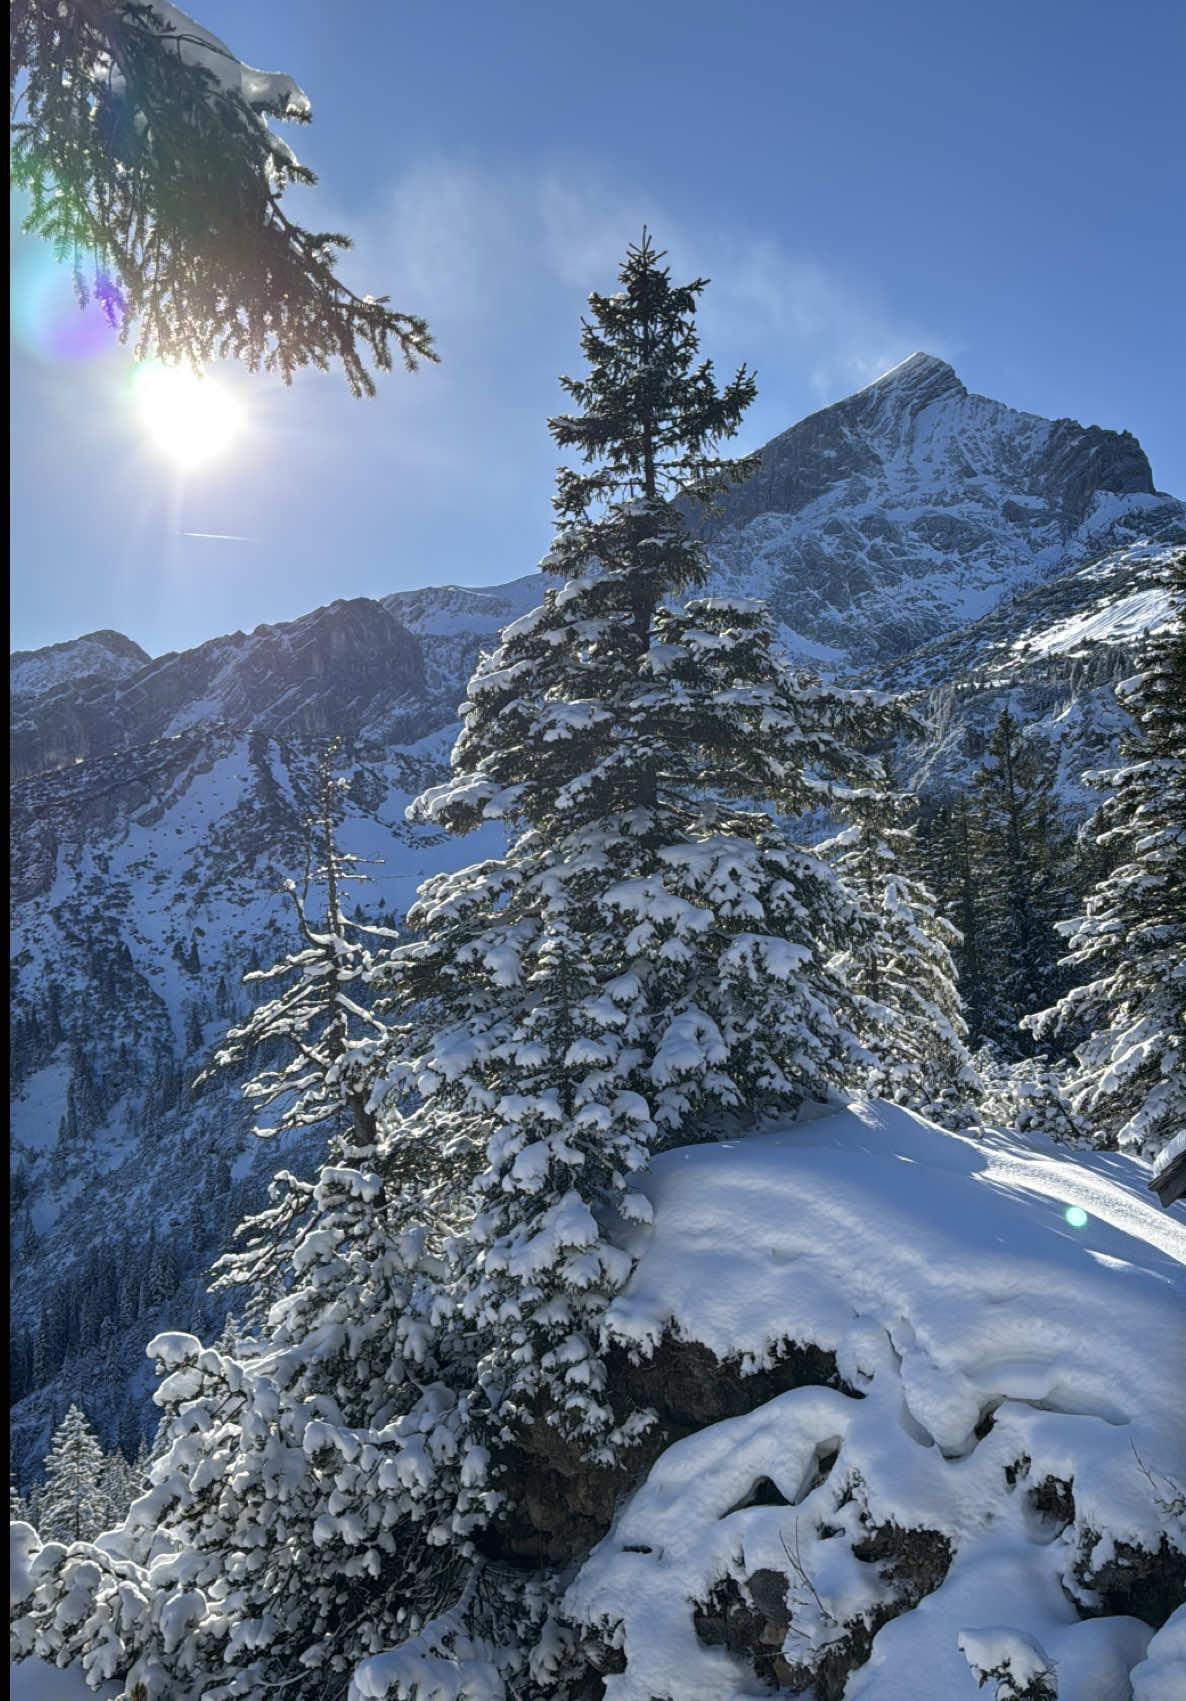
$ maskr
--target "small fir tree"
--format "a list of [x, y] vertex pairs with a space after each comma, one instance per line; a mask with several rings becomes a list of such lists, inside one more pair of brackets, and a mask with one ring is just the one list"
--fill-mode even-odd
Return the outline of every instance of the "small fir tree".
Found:
[[1137, 723], [1122, 767], [1087, 777], [1109, 793], [1093, 820], [1092, 835], [1116, 865], [1089, 892], [1082, 915], [1064, 925], [1068, 946], [1065, 967], [1088, 978], [1048, 1008], [1028, 1018], [1026, 1025], [1038, 1038], [1071, 1035], [1076, 1041], [1066, 1091], [1074, 1119], [1096, 1143], [1154, 1159], [1186, 1125], [1186, 562], [1170, 579], [1174, 618], [1148, 649], [1141, 673], [1117, 687], [1117, 695]]
[[953, 954], [962, 941], [958, 929], [938, 913], [934, 894], [914, 873], [920, 857], [914, 832], [906, 823], [913, 801], [892, 791], [887, 771], [880, 786], [850, 803], [854, 823], [820, 848], [848, 886], [859, 895], [877, 925], [870, 935], [845, 946], [830, 965], [858, 996], [861, 1013], [858, 1030], [876, 1060], [865, 1082], [870, 1092], [959, 1126], [967, 1121], [969, 1102], [978, 1095], [979, 1083], [965, 1043], [968, 1030], [962, 1012]]
[[104, 1451], [80, 1407], [72, 1402], [54, 1435], [45, 1462], [45, 1481], [37, 1496], [38, 1525], [43, 1538], [67, 1543], [89, 1540], [105, 1527], [109, 1509], [102, 1485]]
[[99, 1482], [104, 1504], [104, 1527], [122, 1522], [132, 1501], [139, 1494], [138, 1481], [134, 1469], [121, 1449], [117, 1445], [111, 1453], [104, 1456]]
[[[346, 918], [343, 901], [345, 883], [366, 877], [356, 872], [358, 859], [341, 851], [337, 842], [343, 784], [332, 771], [339, 747], [335, 741], [321, 755], [318, 766], [316, 814], [306, 821], [306, 861], [302, 885], [288, 879], [282, 888], [292, 902], [301, 948], [267, 969], [248, 970], [243, 984], [289, 982], [278, 996], [258, 1005], [244, 1023], [232, 1029], [208, 1068], [195, 1079], [197, 1087], [219, 1070], [248, 1064], [262, 1053], [287, 1052], [281, 1063], [265, 1065], [243, 1085], [245, 1097], [271, 1115], [268, 1122], [253, 1129], [258, 1136], [327, 1124], [337, 1132], [349, 1125], [356, 1140], [365, 1145], [374, 1139], [374, 1118], [368, 1102], [368, 1060], [384, 1026], [359, 1000], [372, 959], [367, 940], [392, 941], [400, 937], [393, 931]], [[325, 919], [314, 917], [311, 895], [314, 885], [324, 886]]]

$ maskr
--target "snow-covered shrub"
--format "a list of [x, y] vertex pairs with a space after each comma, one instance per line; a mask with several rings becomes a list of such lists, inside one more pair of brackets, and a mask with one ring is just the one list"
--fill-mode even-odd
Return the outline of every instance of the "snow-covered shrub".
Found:
[[858, 997], [859, 1033], [874, 1060], [852, 1081], [874, 1096], [910, 1106], [952, 1127], [967, 1126], [981, 1085], [966, 1047], [967, 1027], [961, 1007], [952, 952], [961, 940], [957, 928], [938, 913], [934, 893], [910, 871], [919, 859], [912, 833], [904, 823], [910, 800], [892, 793], [886, 773], [879, 788], [856, 794], [847, 804], [853, 823], [819, 848], [851, 890], [859, 894], [873, 925], [863, 933], [858, 930], [830, 965]]
[[1016, 1061], [1005, 1058], [992, 1046], [984, 1046], [972, 1059], [983, 1089], [977, 1109], [978, 1119], [986, 1126], [1044, 1135], [1072, 1147], [1089, 1145], [1086, 1131], [1075, 1118], [1067, 1101], [1064, 1072], [1042, 1053]]

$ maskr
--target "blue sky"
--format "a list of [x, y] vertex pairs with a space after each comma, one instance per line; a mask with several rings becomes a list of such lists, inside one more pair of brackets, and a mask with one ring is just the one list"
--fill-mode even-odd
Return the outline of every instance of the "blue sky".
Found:
[[443, 364], [382, 378], [377, 401], [353, 402], [341, 377], [303, 376], [292, 389], [235, 371], [222, 374], [246, 408], [248, 426], [227, 458], [182, 474], [147, 437], [130, 387], [131, 355], [106, 343], [82, 358], [68, 277], [27, 238], [14, 242], [12, 647], [30, 648], [111, 626], [157, 654], [333, 601], [431, 583], [493, 583], [531, 571], [549, 543], [554, 450], [544, 420], [564, 406], [556, 375], [579, 371], [578, 324], [587, 291], [612, 289], [618, 260], [646, 222], [681, 277], [707, 273], [701, 344], [724, 375], [744, 360], [757, 369], [760, 394], [738, 444], [751, 448], [920, 348], [949, 359], [970, 389], [1036, 413], [1134, 431], [1148, 452], [1158, 487], [1186, 496], [1186, 339], [1181, 302], [1186, 265], [1186, 136], [1180, 114], [1186, 59], [1186, 12], [1178, 0], [1140, 0], [1123, 10], [1099, 0], [900, 0], [715, 0], [506, 1], [423, 6], [315, 0], [195, 3], [195, 14], [249, 64], [292, 73], [313, 99], [314, 125], [284, 132], [321, 183], [289, 195], [302, 222], [351, 232], [350, 281], [429, 317]]

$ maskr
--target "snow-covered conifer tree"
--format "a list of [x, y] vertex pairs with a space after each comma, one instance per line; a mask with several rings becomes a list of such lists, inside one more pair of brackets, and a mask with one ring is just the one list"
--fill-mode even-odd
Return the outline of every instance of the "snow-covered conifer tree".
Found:
[[967, 1023], [971, 1044], [984, 1041], [990, 997], [983, 931], [983, 908], [981, 884], [978, 874], [972, 806], [966, 794], [938, 808], [925, 824], [920, 823], [921, 847], [920, 866], [924, 881], [937, 895], [942, 915], [955, 927], [958, 936], [951, 946], [962, 1010]]
[[571, 577], [507, 630], [472, 678], [450, 779], [413, 806], [417, 817], [461, 832], [492, 818], [508, 823], [507, 856], [427, 882], [408, 918], [420, 940], [393, 953], [378, 975], [407, 1016], [392, 1083], [416, 1087], [441, 1147], [470, 1151], [478, 1211], [458, 1276], [461, 1307], [487, 1346], [480, 1372], [496, 1437], [504, 1441], [543, 1419], [602, 1456], [626, 1440], [607, 1390], [599, 1320], [630, 1269], [611, 1226], [648, 1210], [630, 1180], [657, 1147], [744, 1126], [850, 1079], [867, 1054], [856, 1036], [857, 1004], [829, 962], [869, 920], [826, 862], [792, 838], [776, 820], [834, 806], [873, 770], [852, 745], [884, 727], [872, 701], [794, 676], [772, 650], [769, 620], [760, 605], [731, 599], [672, 600], [703, 581], [707, 559], [671, 499], [680, 491], [703, 502], [753, 466], [715, 455], [755, 392], [745, 368], [718, 391], [710, 361], [697, 363], [696, 304], [706, 280], [676, 287], [646, 233], [624, 260], [618, 294], [592, 297], [582, 339], [589, 375], [562, 381], [580, 410], [549, 422], [555, 441], [580, 459], [557, 476], [557, 538], [544, 566]]
[[[418, 800], [419, 817], [459, 830], [496, 818], [510, 830], [506, 855], [426, 882], [408, 919], [418, 936], [389, 946], [366, 975], [387, 1037], [305, 1059], [311, 1122], [348, 1108], [351, 1121], [313, 1183], [281, 1178], [284, 1197], [223, 1268], [266, 1292], [243, 1331], [217, 1350], [176, 1332], [154, 1339], [165, 1417], [145, 1495], [85, 1571], [48, 1549], [18, 1610], [20, 1647], [61, 1661], [81, 1656], [85, 1631], [61, 1606], [84, 1602], [92, 1669], [160, 1697], [199, 1692], [212, 1701], [282, 1691], [300, 1701], [355, 1694], [500, 1695], [499, 1669], [519, 1670], [552, 1584], [501, 1564], [496, 1518], [523, 1489], [532, 1437], [604, 1462], [649, 1422], [608, 1386], [603, 1317], [630, 1270], [620, 1228], [650, 1211], [632, 1179], [658, 1146], [746, 1127], [846, 1083], [873, 1061], [857, 1033], [863, 1007], [830, 964], [848, 941], [875, 928], [859, 897], [783, 823], [843, 807], [875, 774], [856, 746], [888, 729], [877, 703], [791, 674], [772, 649], [766, 613], [748, 601], [674, 599], [703, 580], [705, 556], [669, 499], [682, 489], [702, 498], [749, 468], [715, 456], [754, 391], [745, 370], [719, 391], [708, 363], [696, 364], [695, 309], [704, 280], [675, 288], [647, 237], [626, 256], [620, 294], [594, 297], [583, 343], [591, 375], [567, 386], [582, 411], [552, 422], [556, 440], [584, 463], [560, 473], [553, 567], [570, 577], [509, 629], [472, 679], [450, 780]], [[301, 992], [268, 1036], [306, 1044], [336, 1006], [341, 929], [331, 925], [292, 963]], [[503, 1468], [517, 1447], [520, 1478]]]
[[99, 1482], [104, 1504], [103, 1527], [122, 1520], [131, 1502], [139, 1492], [139, 1479], [134, 1467], [128, 1460], [121, 1448], [116, 1446], [111, 1453], [104, 1456]]
[[957, 987], [953, 951], [961, 941], [957, 928], [938, 913], [933, 893], [912, 871], [919, 860], [913, 832], [905, 823], [910, 800], [892, 791], [887, 773], [881, 785], [849, 803], [853, 823], [821, 848], [849, 888], [860, 894], [878, 926], [870, 935], [857, 934], [832, 961], [832, 967], [860, 997], [859, 1031], [876, 1059], [866, 1080], [869, 1092], [958, 1124], [966, 1119], [968, 1102], [977, 1095], [978, 1081], [965, 1043], [967, 1031]]
[[104, 1457], [102, 1448], [81, 1408], [73, 1402], [54, 1434], [45, 1461], [45, 1481], [37, 1496], [37, 1514], [40, 1531], [45, 1539], [63, 1542], [88, 1540], [104, 1527], [109, 1508], [102, 1484]]
[[1174, 619], [1149, 646], [1141, 672], [1117, 688], [1118, 697], [1137, 723], [1123, 767], [1087, 776], [1109, 792], [1088, 830], [1115, 863], [1088, 895], [1082, 915], [1062, 927], [1069, 943], [1065, 966], [1088, 979], [1025, 1023], [1039, 1037], [1062, 1034], [1079, 1037], [1065, 1090], [1076, 1122], [1095, 1142], [1153, 1159], [1186, 1125], [1186, 565], [1171, 578]]
[[1017, 1027], [1022, 1018], [1049, 1003], [1064, 987], [1057, 922], [1068, 910], [1070, 842], [1057, 817], [1052, 790], [1053, 766], [1040, 741], [1025, 736], [1014, 714], [1005, 707], [992, 731], [985, 760], [977, 773], [972, 829], [972, 846], [977, 875], [979, 918], [979, 964], [982, 1031], [974, 1036], [999, 1046], [1008, 1057], [1031, 1047], [1026, 1032]]
[[[357, 998], [372, 960], [367, 940], [395, 941], [400, 935], [347, 918], [342, 903], [345, 882], [365, 877], [354, 872], [358, 859], [340, 851], [335, 834], [341, 820], [341, 781], [333, 774], [336, 741], [319, 758], [317, 810], [306, 823], [306, 862], [302, 884], [287, 879], [283, 888], [292, 903], [302, 947], [269, 968], [247, 972], [244, 984], [287, 981], [282, 993], [258, 1006], [243, 1023], [231, 1030], [209, 1068], [197, 1077], [197, 1086], [218, 1070], [253, 1060], [262, 1050], [278, 1048], [288, 1054], [279, 1065], [266, 1064], [244, 1084], [244, 1094], [271, 1117], [253, 1130], [264, 1137], [283, 1130], [329, 1124], [337, 1131], [351, 1124], [354, 1136], [365, 1144], [374, 1139], [374, 1120], [368, 1106], [369, 1059], [384, 1026]], [[313, 915], [311, 891], [315, 884], [325, 885], [325, 919]]]

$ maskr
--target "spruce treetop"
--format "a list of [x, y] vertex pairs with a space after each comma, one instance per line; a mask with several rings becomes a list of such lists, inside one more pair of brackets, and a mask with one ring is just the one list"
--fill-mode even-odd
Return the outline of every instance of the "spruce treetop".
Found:
[[581, 348], [591, 370], [585, 378], [562, 377], [560, 383], [581, 411], [550, 418], [548, 427], [559, 448], [574, 450], [589, 470], [561, 467], [553, 504], [560, 525], [555, 550], [567, 567], [592, 541], [587, 530], [597, 508], [663, 502], [681, 491], [708, 507], [714, 494], [754, 472], [757, 456], [728, 461], [714, 453], [721, 439], [731, 437], [756, 393], [756, 379], [743, 364], [726, 388], [718, 390], [711, 360], [697, 361], [699, 342], [694, 321], [698, 297], [709, 281], [702, 277], [677, 287], [645, 227], [639, 244], [631, 244], [618, 276], [623, 288], [613, 295], [590, 294], [591, 319], [582, 320]]

